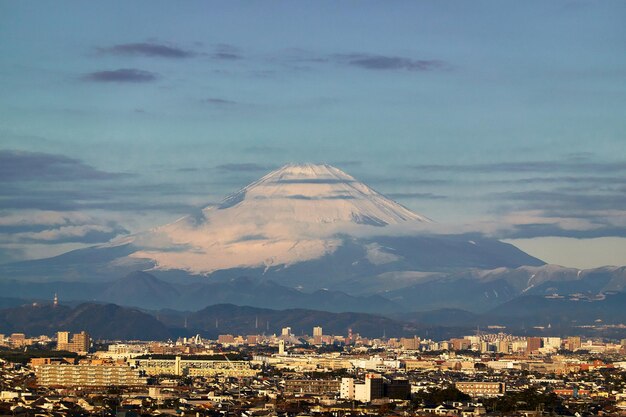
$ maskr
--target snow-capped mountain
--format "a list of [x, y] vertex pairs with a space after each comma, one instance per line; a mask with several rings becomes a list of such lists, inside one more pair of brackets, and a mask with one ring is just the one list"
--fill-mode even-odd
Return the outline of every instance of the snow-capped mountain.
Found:
[[[282, 266], [320, 258], [336, 251], [344, 243], [340, 235], [349, 234], [371, 235], [384, 233], [381, 229], [391, 225], [429, 223], [429, 219], [416, 213], [385, 197], [341, 170], [328, 165], [290, 164], [270, 173], [254, 183], [227, 197], [218, 205], [205, 207], [199, 214], [186, 216], [175, 222], [134, 237], [133, 244], [147, 249], [134, 252], [131, 257], [155, 261], [156, 269], [178, 269], [201, 274], [232, 268], [249, 268]], [[375, 245], [369, 248], [370, 257], [380, 256]]]
[[172, 223], [105, 244], [67, 253], [54, 258], [0, 266], [0, 276], [52, 281], [69, 279], [82, 281], [111, 280], [139, 270], [148, 271], [165, 280], [188, 281], [194, 278], [218, 282], [244, 276], [308, 291], [327, 289], [364, 294], [400, 288], [437, 274], [447, 274], [468, 269], [516, 268], [524, 265], [537, 266], [545, 264], [509, 244], [479, 236], [434, 234], [432, 221], [387, 198], [344, 172], [329, 165], [300, 164], [284, 166], [224, 199], [221, 203], [203, 208]]

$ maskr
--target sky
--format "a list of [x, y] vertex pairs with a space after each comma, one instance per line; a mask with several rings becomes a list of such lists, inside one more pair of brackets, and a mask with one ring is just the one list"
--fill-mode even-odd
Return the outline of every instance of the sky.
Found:
[[546, 261], [579, 268], [626, 264], [626, 1], [469, 1], [159, 2], [0, 1], [0, 263], [50, 256], [170, 222], [194, 209], [214, 203], [266, 173], [287, 163], [311, 162], [332, 164], [413, 210], [461, 232], [477, 232], [510, 242]]

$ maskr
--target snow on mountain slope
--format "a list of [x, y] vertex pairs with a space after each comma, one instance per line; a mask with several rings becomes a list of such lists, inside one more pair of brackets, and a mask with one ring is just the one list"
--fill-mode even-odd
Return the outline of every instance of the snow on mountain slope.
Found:
[[[327, 165], [303, 164], [291, 164], [274, 171], [223, 200], [220, 204], [204, 208], [199, 215], [184, 217], [175, 222], [134, 237], [134, 245], [144, 248], [130, 256], [154, 261], [157, 269], [180, 269], [195, 273], [209, 273], [222, 269], [279, 266], [315, 259], [334, 252], [342, 243], [341, 234], [362, 233], [380, 233], [380, 229], [390, 225], [432, 223], [429, 219], [413, 212], [380, 194], [337, 168]], [[379, 263], [387, 259], [372, 248], [372, 256], [376, 255]]]

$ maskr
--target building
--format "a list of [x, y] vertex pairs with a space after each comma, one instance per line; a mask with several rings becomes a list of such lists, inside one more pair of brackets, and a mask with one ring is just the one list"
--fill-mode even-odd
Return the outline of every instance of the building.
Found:
[[291, 395], [301, 394], [303, 395], [307, 394], [312, 395], [337, 395], [340, 391], [341, 381], [337, 380], [304, 379], [285, 380], [285, 393]]
[[179, 356], [173, 359], [137, 359], [133, 362], [139, 370], [143, 371], [146, 375], [155, 376], [160, 375], [213, 376], [220, 375], [230, 377], [237, 377], [252, 376], [256, 375], [258, 371], [250, 367], [250, 363], [246, 361], [213, 360], [193, 359], [183, 359]]
[[492, 397], [504, 395], [506, 388], [504, 382], [458, 382], [454, 384], [458, 390], [473, 397]]
[[559, 337], [544, 337], [543, 340], [543, 347], [545, 348], [549, 348], [557, 350], [561, 348], [562, 342], [561, 338]]
[[411, 386], [407, 378], [397, 378], [385, 383], [384, 384], [384, 397], [386, 398], [404, 400], [411, 400]]
[[564, 343], [564, 347], [565, 349], [573, 352], [581, 348], [582, 343], [581, 338], [576, 336], [577, 337], [568, 337]]
[[466, 350], [471, 348], [471, 342], [469, 339], [463, 338], [465, 339], [461, 339], [455, 338], [457, 339], [451, 339], [450, 342], [451, 345], [453, 350]]
[[10, 345], [15, 348], [25, 347], [28, 343], [26, 337], [24, 333], [14, 333], [10, 335]]
[[408, 350], [419, 350], [420, 346], [420, 341], [419, 337], [415, 336], [412, 338], [401, 338], [400, 341], [400, 345], [403, 349]]
[[142, 386], [147, 384], [147, 379], [140, 376], [140, 371], [127, 365], [120, 365], [108, 364], [104, 365], [86, 364], [73, 365], [65, 364], [45, 364], [35, 367], [35, 371], [38, 385], [51, 387], [97, 387], [120, 386]]
[[230, 334], [223, 334], [218, 336], [218, 343], [223, 344], [233, 344], [235, 340], [234, 336]]
[[64, 351], [79, 353], [87, 353], [89, 350], [91, 340], [88, 333], [82, 331], [79, 333], [72, 335], [70, 341], [70, 332], [65, 331], [57, 332], [57, 350]]
[[538, 351], [542, 346], [542, 338], [540, 337], [528, 337], [527, 340], [526, 352], [528, 353], [532, 353]]
[[316, 345], [321, 345], [323, 341], [323, 331], [321, 326], [317, 326], [313, 328], [313, 343]]
[[68, 347], [70, 342], [70, 332], [66, 331], [59, 331], [61, 332], [57, 332], [57, 350], [67, 350]]
[[90, 337], [84, 330], [79, 333], [73, 335], [70, 344], [70, 351], [80, 353], [85, 353], [89, 351], [90, 343]]
[[355, 382], [353, 378], [342, 378], [340, 389], [340, 398], [365, 402], [370, 402], [375, 399], [379, 399], [384, 397], [384, 385], [382, 377], [376, 374], [370, 374], [365, 374], [365, 381], [362, 383]]
[[29, 363], [31, 367], [35, 368], [42, 365], [55, 364], [76, 364], [76, 358], [57, 358], [45, 357], [43, 358], [31, 358]]

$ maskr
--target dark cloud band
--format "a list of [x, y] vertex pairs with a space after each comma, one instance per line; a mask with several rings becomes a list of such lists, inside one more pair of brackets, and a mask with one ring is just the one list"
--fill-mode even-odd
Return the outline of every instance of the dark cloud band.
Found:
[[339, 60], [353, 66], [370, 70], [395, 70], [418, 71], [429, 71], [446, 69], [447, 65], [443, 61], [435, 60], [419, 60], [403, 57], [378, 55], [358, 54], [350, 55], [338, 55]]
[[175, 47], [157, 43], [125, 43], [106, 48], [99, 48], [99, 52], [118, 55], [139, 56], [158, 57], [179, 59], [192, 57], [196, 54], [194, 52]]
[[112, 179], [128, 175], [126, 174], [114, 173], [102, 171], [92, 167], [78, 160], [61, 155], [51, 154], [36, 152], [30, 152], [11, 150], [0, 150], [0, 182], [23, 181], [67, 181]]
[[143, 83], [157, 80], [158, 76], [154, 73], [147, 71], [136, 69], [119, 69], [115, 70], [97, 71], [83, 75], [83, 79], [87, 81], [98, 82], [109, 82], [132, 83]]

